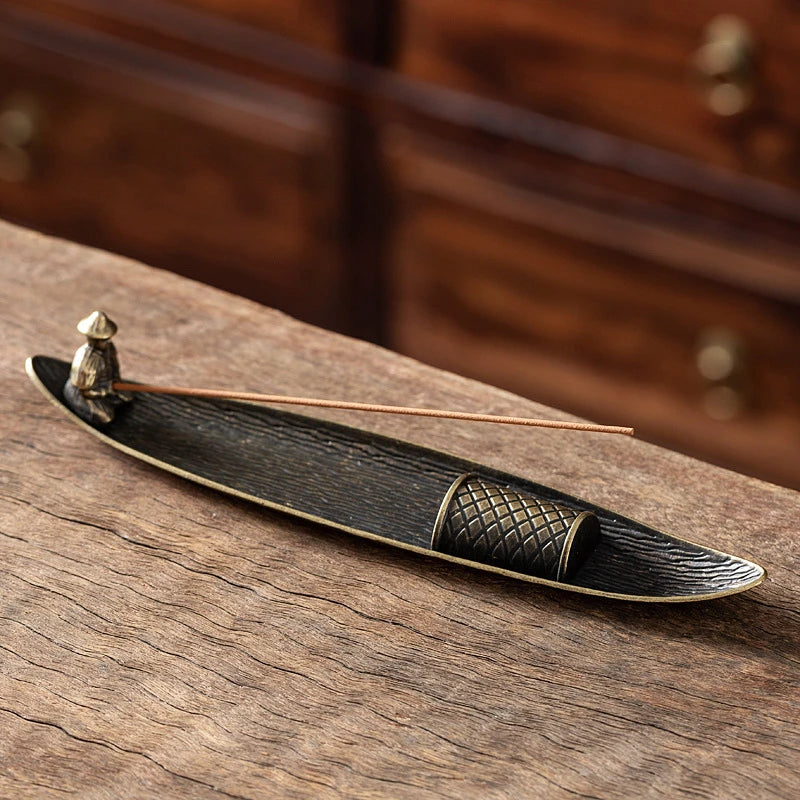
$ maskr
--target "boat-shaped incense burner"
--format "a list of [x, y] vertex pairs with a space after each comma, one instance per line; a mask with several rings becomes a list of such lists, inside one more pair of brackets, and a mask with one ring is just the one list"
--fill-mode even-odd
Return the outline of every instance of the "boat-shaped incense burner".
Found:
[[[56, 405], [87, 432], [111, 446], [152, 465], [219, 491], [356, 535], [464, 565], [564, 590], [633, 601], [670, 602], [703, 600], [741, 592], [762, 583], [766, 572], [757, 564], [663, 532], [582, 499], [555, 490], [524, 477], [509, 474], [438, 451], [317, 418], [230, 399], [133, 392], [131, 396], [115, 397], [112, 391], [92, 395], [75, 376], [75, 363], [36, 355], [25, 365], [32, 382]], [[114, 402], [113, 413], [94, 415], [88, 410], [95, 396]]]

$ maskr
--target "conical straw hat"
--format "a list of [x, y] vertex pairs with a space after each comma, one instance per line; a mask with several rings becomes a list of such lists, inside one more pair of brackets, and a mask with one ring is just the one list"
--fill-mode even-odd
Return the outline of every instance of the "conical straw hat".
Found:
[[90, 338], [102, 340], [109, 339], [117, 332], [117, 325], [102, 311], [94, 311], [88, 316], [80, 321], [77, 326], [78, 331]]

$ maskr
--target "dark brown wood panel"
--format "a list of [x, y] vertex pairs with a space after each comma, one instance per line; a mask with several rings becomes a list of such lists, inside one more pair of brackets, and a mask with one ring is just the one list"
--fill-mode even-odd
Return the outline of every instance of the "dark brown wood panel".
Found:
[[36, 11], [53, 18], [105, 27], [113, 20], [134, 22], [152, 34], [172, 27], [172, 35], [178, 37], [190, 32], [177, 26], [182, 19], [190, 25], [196, 20], [199, 25], [205, 20], [220, 25], [220, 37], [225, 38], [238, 29], [243, 32], [249, 30], [260, 31], [326, 52], [337, 53], [342, 51], [340, 13], [337, 0], [270, 0], [266, 2], [253, 2], [249, 0], [139, 0], [2, 0], [2, 5]]
[[[608, 2], [541, 0], [408, 0], [403, 8], [401, 40], [398, 49], [398, 70], [413, 78], [458, 89], [663, 148], [707, 162], [794, 185], [800, 181], [800, 150], [797, 145], [800, 120], [796, 78], [799, 66], [796, 43], [800, 32], [800, 7], [784, 0], [752, 3], [704, 0], [696, 3], [662, 1], [644, 4]], [[709, 109], [701, 82], [693, 76], [693, 61], [704, 41], [706, 25], [719, 14], [737, 14], [749, 26], [754, 43], [752, 101], [746, 112], [726, 118]]]
[[[253, 10], [262, 21], [245, 22], [235, 14], [227, 16], [221, 13], [221, 3], [212, 3], [219, 13], [213, 13], [201, 2], [162, 2], [156, 0], [0, 0], [0, 15], [6, 26], [32, 39], [50, 38], [56, 45], [63, 45], [64, 36], [106, 36], [106, 49], [124, 48], [128, 43], [135, 43], [155, 54], [171, 53], [203, 65], [215, 67], [326, 100], [335, 98], [344, 70], [341, 49], [338, 44], [334, 48], [333, 39], [340, 36], [330, 27], [331, 47], [315, 46], [286, 32], [279, 23], [274, 29], [268, 26], [268, 13], [259, 16], [259, 10], [273, 7], [260, 4], [242, 5]], [[329, 4], [332, 14], [336, 4]]]
[[339, 151], [337, 114], [327, 105], [164, 56], [159, 63], [130, 45], [119, 50], [117, 63], [86, 48], [85, 61], [26, 46], [0, 36], [0, 111], [28, 115], [34, 125], [29, 142], [3, 150], [6, 161], [25, 162], [15, 174], [13, 162], [0, 184], [0, 213], [9, 219], [129, 254], [259, 300], [320, 324], [348, 328], [338, 247]]
[[[307, 44], [323, 49], [338, 52], [341, 48], [337, 1], [333, 0], [270, 0], [266, 2], [254, 2], [250, 0], [168, 0], [173, 4], [207, 12], [226, 20], [235, 20]], [[114, 6], [114, 0], [106, 0], [110, 6]]]
[[[616, 215], [503, 183], [495, 175], [476, 173], [475, 161], [446, 160], [405, 136], [390, 152], [401, 200], [392, 280], [391, 345], [415, 357], [608, 423], [635, 424], [640, 435], [774, 480], [800, 486], [797, 457], [800, 442], [800, 276], [792, 267], [789, 253], [769, 255], [754, 248], [733, 247], [682, 231]], [[726, 330], [742, 343], [739, 376], [727, 390], [742, 407], [726, 422], [710, 419], [707, 412], [717, 413], [715, 387], [698, 370], [697, 357], [704, 340]], [[760, 272], [761, 281], [774, 280], [772, 293], [758, 296], [750, 287], [737, 288], [732, 269]]]

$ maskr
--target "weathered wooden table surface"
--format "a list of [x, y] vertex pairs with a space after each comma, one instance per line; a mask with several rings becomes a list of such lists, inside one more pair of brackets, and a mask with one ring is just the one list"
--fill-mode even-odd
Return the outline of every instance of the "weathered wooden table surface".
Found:
[[82, 341], [73, 324], [94, 307], [104, 307], [120, 325], [117, 341], [125, 375], [137, 379], [534, 415], [557, 414], [509, 394], [432, 369], [369, 345], [323, 332], [241, 299], [108, 255], [0, 225], [0, 287], [2, 368], [0, 494], [0, 792], [1, 797], [292, 797], [493, 798], [796, 797], [800, 783], [800, 579], [798, 568], [799, 495], [626, 438], [395, 417], [361, 417], [357, 424], [474, 458], [587, 497], [672, 532], [762, 562], [770, 572], [766, 584], [747, 594], [696, 605], [634, 605], [542, 589], [379, 546], [215, 494], [126, 457], [88, 436], [45, 401], [23, 374], [24, 358], [36, 352], [68, 358]]

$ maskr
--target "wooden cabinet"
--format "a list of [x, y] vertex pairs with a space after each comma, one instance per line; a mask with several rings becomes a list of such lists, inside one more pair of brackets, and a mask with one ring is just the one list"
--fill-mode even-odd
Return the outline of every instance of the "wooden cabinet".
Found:
[[[754, 8], [704, 0], [693, 5], [657, 3], [635, 8], [613, 3], [488, 0], [404, 2], [395, 69], [401, 79], [385, 112], [381, 141], [396, 200], [390, 263], [389, 342], [403, 352], [594, 419], [634, 424], [640, 436], [724, 465], [792, 486], [800, 485], [800, 163], [797, 75], [800, 65], [792, 38], [800, 23], [800, 11], [789, 3], [760, 3]], [[725, 105], [714, 92], [731, 97], [740, 92], [740, 106]]]
[[636, 425], [639, 436], [762, 477], [800, 488], [800, 121], [798, 95], [800, 8], [781, 0], [644, 4], [542, 0], [351, 0], [260, 3], [185, 0], [0, 0], [0, 214], [23, 224], [121, 252], [255, 298], [312, 322], [376, 341], [419, 358], [600, 421]]
[[397, 142], [388, 149], [399, 194], [392, 284], [391, 340], [396, 348], [421, 359], [610, 424], [626, 422], [646, 431], [650, 438], [741, 469], [754, 469], [776, 481], [793, 481], [800, 433], [799, 280], [794, 284], [794, 303], [777, 291], [763, 297], [713, 277], [706, 268], [708, 259], [738, 263], [742, 268], [791, 276], [793, 267], [752, 248], [734, 247], [673, 226], [668, 218], [622, 217], [604, 208], [559, 198], [528, 185], [518, 170], [512, 183], [501, 165], [461, 150], [448, 153], [442, 144], [393, 132]]

